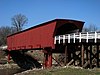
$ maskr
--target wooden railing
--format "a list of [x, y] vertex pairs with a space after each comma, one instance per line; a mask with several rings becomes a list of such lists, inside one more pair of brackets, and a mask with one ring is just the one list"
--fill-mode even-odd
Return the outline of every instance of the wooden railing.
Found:
[[54, 40], [54, 44], [58, 43], [57, 42], [57, 40], [60, 45], [62, 39], [63, 43], [66, 43], [65, 39], [66, 41], [67, 39], [67, 43], [71, 43], [71, 40], [73, 40], [73, 43], [76, 43], [76, 40], [78, 40], [78, 42], [82, 42], [83, 39], [87, 41], [84, 41], [88, 43], [90, 39], [94, 40], [94, 43], [97, 43], [97, 39], [100, 39], [100, 32], [88, 32], [84, 33], [74, 33], [62, 35], [55, 36]]

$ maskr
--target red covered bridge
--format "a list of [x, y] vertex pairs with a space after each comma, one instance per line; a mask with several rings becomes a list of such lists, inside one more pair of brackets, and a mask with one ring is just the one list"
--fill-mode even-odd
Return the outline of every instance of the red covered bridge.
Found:
[[8, 46], [8, 50], [18, 50], [22, 49], [20, 50], [25, 49], [36, 49], [41, 48], [52, 47], [50, 48], [55, 49], [54, 40], [54, 38], [55, 36], [69, 33], [74, 32], [74, 30], [79, 30], [80, 32], [83, 26], [84, 22], [72, 20], [58, 19], [56, 19], [39, 25], [33, 27], [17, 33], [13, 34], [9, 36], [8, 35], [7, 42]]
[[[30, 28], [20, 32], [10, 35], [7, 38], [7, 40], [8, 50], [13, 53], [11, 53], [13, 58], [16, 57], [17, 57], [17, 55], [15, 56], [13, 56], [15, 52], [15, 54], [18, 52], [16, 51], [21, 51], [23, 52], [29, 50], [43, 50], [45, 57], [45, 67], [51, 67], [52, 65], [52, 53], [64, 53], [65, 51], [65, 44], [54, 44], [55, 35], [56, 36], [67, 34], [80, 32], [82, 29], [84, 22], [80, 21], [65, 19], [54, 19], [56, 20], [49, 21], [36, 26]], [[70, 59], [69, 60], [70, 62]]]

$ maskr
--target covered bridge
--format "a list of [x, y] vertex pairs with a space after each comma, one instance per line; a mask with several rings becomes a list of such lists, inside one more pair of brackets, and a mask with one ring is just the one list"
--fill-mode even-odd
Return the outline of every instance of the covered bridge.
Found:
[[[98, 36], [98, 39], [96, 35], [100, 35], [96, 33], [93, 33], [93, 38], [91, 38], [88, 33], [86, 33], [84, 35], [80, 33], [78, 33], [82, 31], [82, 28], [84, 24], [84, 22], [75, 20], [63, 19], [54, 19], [54, 20], [43, 23], [22, 31], [8, 36], [7, 39], [7, 43], [8, 47], [7, 49], [9, 52], [9, 56], [11, 55], [13, 59], [20, 67], [24, 68], [28, 67], [28, 70], [34, 64], [38, 64], [37, 67], [41, 67], [38, 65], [40, 65], [36, 60], [31, 58], [31, 57], [25, 55], [25, 52], [29, 50], [43, 50], [45, 60], [44, 62], [44, 66], [47, 67], [51, 67], [52, 65], [52, 53], [65, 53], [65, 65], [71, 62], [73, 62], [74, 65], [87, 66], [88, 64], [92, 64], [88, 66], [92, 67], [93, 66], [92, 63], [93, 58], [96, 58], [97, 62], [96, 61], [96, 66], [99, 67], [99, 47], [96, 41], [100, 38]], [[97, 44], [96, 48], [98, 53], [94, 54], [91, 52], [93, 44]], [[96, 42], [91, 42], [93, 43], [92, 44], [89, 43], [89, 38], [90, 38]], [[25, 65], [29, 64], [29, 66], [27, 66]], [[87, 47], [91, 46], [90, 47], [90, 48]], [[24, 61], [19, 61], [22, 60]], [[26, 62], [27, 64], [25, 64]], [[32, 62], [29, 62], [30, 61]], [[59, 62], [58, 63], [59, 65]]]
[[55, 49], [54, 41], [54, 37], [58, 35], [61, 35], [70, 33], [77, 32], [81, 31], [83, 26], [84, 22], [72, 20], [62, 19], [57, 19], [43, 23], [39, 25], [37, 25], [35, 26], [20, 32], [10, 35], [7, 37], [7, 43], [9, 52], [11, 50], [24, 50], [29, 49], [27, 50], [32, 49], [41, 49], [41, 48], [43, 49], [48, 47], [52, 47], [50, 48]]

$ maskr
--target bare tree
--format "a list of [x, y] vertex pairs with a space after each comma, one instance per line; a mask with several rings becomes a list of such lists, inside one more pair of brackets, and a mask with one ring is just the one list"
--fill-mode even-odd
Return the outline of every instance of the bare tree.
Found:
[[89, 25], [88, 27], [84, 27], [82, 31], [85, 32], [93, 32], [98, 30], [98, 28], [93, 24]]
[[87, 27], [83, 27], [82, 32], [89, 32], [89, 29]]
[[7, 26], [3, 27], [5, 26], [1, 27], [0, 28], [0, 47], [2, 45], [6, 45], [6, 40], [7, 36], [13, 33], [15, 31], [12, 31], [12, 28]]
[[24, 26], [28, 21], [27, 17], [26, 16], [21, 14], [16, 14], [18, 15], [13, 16], [11, 20], [12, 20], [12, 25], [16, 30], [18, 32], [22, 30]]

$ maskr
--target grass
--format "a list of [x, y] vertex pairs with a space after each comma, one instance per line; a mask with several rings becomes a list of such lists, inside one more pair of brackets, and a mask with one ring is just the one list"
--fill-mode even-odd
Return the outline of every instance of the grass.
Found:
[[35, 71], [33, 71], [27, 74], [30, 75], [100, 75], [100, 68], [98, 71], [97, 69], [93, 70], [92, 69], [90, 70], [86, 69], [82, 69], [68, 68], [61, 68], [57, 69], [47, 69]]

